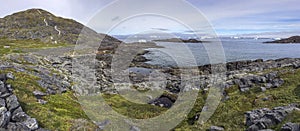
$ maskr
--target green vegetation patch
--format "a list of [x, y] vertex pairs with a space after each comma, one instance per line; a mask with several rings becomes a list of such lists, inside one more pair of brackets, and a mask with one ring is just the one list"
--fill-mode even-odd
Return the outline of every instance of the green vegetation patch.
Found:
[[45, 43], [37, 39], [35, 40], [13, 40], [5, 38], [0, 38], [0, 56], [2, 56], [6, 54], [15, 53], [22, 53], [26, 50], [31, 49], [42, 49], [51, 48], [62, 47], [71, 46], [70, 44], [58, 43], [60, 44]]
[[80, 98], [89, 116], [95, 116], [95, 118], [93, 119], [100, 120], [102, 119], [100, 118], [96, 118], [104, 115], [104, 113], [102, 112], [96, 112], [100, 110], [99, 109], [104, 107], [104, 105], [109, 105], [111, 109], [108, 109], [110, 112], [112, 108], [116, 113], [117, 113], [127, 117], [139, 119], [142, 119], [151, 118], [159, 115], [168, 109], [165, 108], [151, 105], [147, 104], [139, 104], [131, 102], [119, 95], [115, 95], [103, 94], [102, 95], [90, 96], [85, 96]]
[[[69, 130], [78, 123], [73, 123], [79, 119], [85, 119], [89, 120], [85, 113], [82, 109], [76, 98], [74, 97], [73, 92], [69, 91], [65, 93], [47, 96], [43, 98], [48, 102], [43, 105], [37, 102], [37, 100], [33, 94], [33, 90], [45, 91], [45, 89], [39, 86], [37, 82], [40, 78], [21, 72], [17, 72], [13, 70], [6, 70], [4, 71], [0, 71], [0, 73], [12, 72], [16, 78], [15, 80], [10, 80], [6, 82], [10, 83], [13, 87], [14, 93], [18, 98], [18, 99], [24, 111], [29, 115], [37, 119], [41, 127], [52, 130]], [[87, 126], [84, 128], [92, 130], [96, 129], [95, 125], [89, 121], [83, 125], [78, 124], [81, 126]]]

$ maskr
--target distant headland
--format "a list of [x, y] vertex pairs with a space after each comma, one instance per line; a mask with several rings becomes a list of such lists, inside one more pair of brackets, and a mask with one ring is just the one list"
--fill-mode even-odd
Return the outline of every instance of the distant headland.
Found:
[[171, 42], [186, 43], [200, 43], [204, 42], [196, 39], [188, 39], [174, 38], [169, 38], [171, 39], [166, 39], [154, 40], [152, 41], [159, 42]]
[[265, 43], [282, 43], [286, 44], [291, 43], [300, 43], [300, 36], [294, 36], [284, 39], [272, 41], [264, 42]]

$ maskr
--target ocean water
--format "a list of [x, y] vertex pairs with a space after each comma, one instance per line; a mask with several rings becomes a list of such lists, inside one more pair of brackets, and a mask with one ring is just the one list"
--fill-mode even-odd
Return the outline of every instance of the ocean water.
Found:
[[[210, 53], [206, 50], [204, 44], [199, 43], [181, 43], [159, 42], [155, 42], [159, 45], [166, 48], [147, 49], [151, 52], [144, 56], [151, 61], [146, 62], [153, 65], [170, 66], [186, 66], [203, 65], [213, 63], [208, 54], [221, 55], [222, 60], [216, 60], [219, 61], [223, 61], [227, 62], [245, 60], [265, 59], [264, 60], [283, 58], [300, 58], [300, 44], [267, 44], [263, 43], [263, 42], [272, 40], [270, 39], [257, 39], [259, 40], [251, 39], [221, 39], [222, 46], [214, 48], [210, 48]], [[224, 52], [220, 51], [220, 47]], [[211, 43], [204, 43], [209, 44]]]

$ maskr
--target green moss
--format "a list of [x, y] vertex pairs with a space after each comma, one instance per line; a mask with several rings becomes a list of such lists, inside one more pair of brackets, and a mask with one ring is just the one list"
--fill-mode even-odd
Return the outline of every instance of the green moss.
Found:
[[[26, 112], [31, 116], [37, 118], [37, 119], [42, 127], [53, 130], [69, 130], [72, 126], [72, 121], [73, 121], [77, 119], [88, 119], [88, 118], [85, 113], [82, 109], [79, 103], [78, 104], [76, 100], [74, 97], [72, 92], [67, 92], [67, 93], [52, 95], [45, 97], [45, 100], [48, 102], [44, 105], [42, 105], [38, 103], [35, 103], [27, 104], [23, 106]], [[89, 127], [93, 127], [94, 126], [91, 122]]]
[[300, 98], [300, 85], [299, 85], [294, 89], [294, 93], [298, 98], [299, 100]]
[[[73, 92], [69, 91], [67, 93], [52, 95], [43, 98], [48, 102], [43, 105], [37, 102], [37, 100], [34, 96], [32, 92], [35, 90], [45, 91], [45, 89], [39, 86], [37, 82], [40, 78], [21, 72], [17, 72], [13, 70], [6, 70], [4, 71], [0, 71], [0, 73], [13, 72], [16, 78], [15, 80], [9, 80], [8, 83], [12, 84], [14, 89], [14, 93], [18, 98], [23, 110], [31, 116], [37, 119], [41, 127], [52, 130], [69, 130], [74, 124], [73, 122], [79, 119], [85, 119], [89, 120], [85, 113], [82, 109], [76, 98], [73, 96]], [[96, 129], [95, 125], [90, 122], [86, 125], [88, 129]]]
[[106, 101], [106, 102], [111, 103], [111, 105], [115, 111], [116, 110], [119, 113], [133, 118], [142, 119], [154, 117], [159, 115], [168, 109], [164, 108], [163, 108], [147, 104], [139, 104], [133, 103], [129, 101], [118, 95], [112, 95], [114, 96], [109, 95], [105, 95], [104, 97]]

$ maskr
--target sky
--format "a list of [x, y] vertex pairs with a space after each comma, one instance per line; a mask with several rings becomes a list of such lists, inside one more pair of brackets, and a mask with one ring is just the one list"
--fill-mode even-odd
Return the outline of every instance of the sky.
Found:
[[[299, 0], [251, 0], [247, 1], [241, 0], [186, 0], [186, 2], [182, 0], [170, 0], [146, 0], [122, 0], [118, 1], [106, 0], [90, 0], [86, 1], [82, 0], [28, 0], [24, 1], [16, 0], [1, 0], [0, 11], [0, 18], [13, 13], [32, 8], [40, 8], [48, 11], [58, 16], [75, 19], [75, 20], [92, 28], [98, 32], [104, 33], [108, 31], [112, 34], [131, 34], [151, 30], [170, 32], [175, 32], [186, 33], [190, 31], [190, 27], [195, 27], [193, 31], [213, 30], [219, 35], [254, 34], [270, 34], [274, 33], [281, 34], [287, 34], [287, 32], [300, 33], [300, 13]], [[160, 12], [166, 16], [159, 15]], [[139, 12], [139, 14], [134, 13]]]

